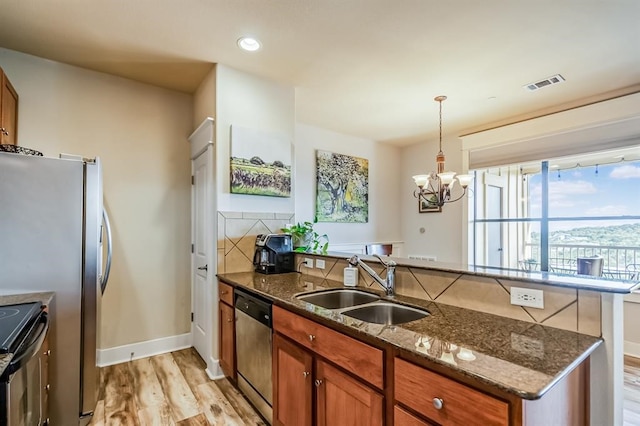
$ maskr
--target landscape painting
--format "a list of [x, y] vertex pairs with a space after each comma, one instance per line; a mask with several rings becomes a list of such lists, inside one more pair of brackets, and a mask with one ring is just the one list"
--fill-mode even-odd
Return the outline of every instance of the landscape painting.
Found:
[[317, 150], [317, 181], [316, 218], [317, 222], [331, 222], [364, 223], [368, 222], [368, 159]]
[[437, 204], [437, 198], [438, 198], [436, 194], [431, 192], [424, 195], [421, 195], [418, 200], [419, 206], [419, 213], [424, 213], [441, 212], [442, 208]]
[[284, 136], [257, 130], [231, 126], [231, 135], [230, 193], [239, 194], [282, 197], [291, 197], [291, 145], [289, 140]]

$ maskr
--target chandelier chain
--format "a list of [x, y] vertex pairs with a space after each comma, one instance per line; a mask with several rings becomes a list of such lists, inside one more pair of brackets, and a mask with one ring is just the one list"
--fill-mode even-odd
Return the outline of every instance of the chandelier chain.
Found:
[[442, 152], [442, 99], [440, 99], [439, 102], [439, 151]]

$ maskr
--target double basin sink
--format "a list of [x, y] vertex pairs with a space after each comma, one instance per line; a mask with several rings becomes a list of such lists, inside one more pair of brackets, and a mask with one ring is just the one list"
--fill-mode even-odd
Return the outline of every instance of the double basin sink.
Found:
[[430, 314], [425, 310], [418, 309], [391, 302], [381, 300], [379, 296], [368, 292], [352, 289], [333, 289], [331, 290], [324, 290], [297, 295], [296, 298], [305, 302], [328, 309], [335, 310], [340, 310], [341, 314], [363, 321], [377, 324], [394, 325], [400, 324], [420, 319], [425, 317]]

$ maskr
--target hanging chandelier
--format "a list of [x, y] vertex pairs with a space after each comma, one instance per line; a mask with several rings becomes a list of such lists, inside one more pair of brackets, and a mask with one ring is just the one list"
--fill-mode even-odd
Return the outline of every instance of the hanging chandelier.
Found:
[[[456, 175], [456, 172], [449, 171], [445, 171], [445, 157], [442, 148], [442, 102], [448, 98], [445, 96], [438, 96], [433, 99], [439, 103], [439, 151], [436, 157], [437, 172], [412, 176], [418, 188], [414, 192], [414, 197], [419, 199], [420, 203], [424, 203], [428, 206], [441, 207], [446, 203], [454, 202], [460, 200], [466, 195], [467, 189], [473, 178], [471, 175]], [[458, 196], [452, 199], [452, 190], [457, 181], [462, 188], [462, 193]]]

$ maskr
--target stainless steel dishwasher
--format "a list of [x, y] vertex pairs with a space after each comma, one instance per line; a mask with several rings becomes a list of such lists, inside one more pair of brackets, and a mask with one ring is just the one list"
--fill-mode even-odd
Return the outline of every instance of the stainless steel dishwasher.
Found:
[[255, 294], [235, 288], [236, 341], [236, 350], [238, 381], [238, 386], [266, 419], [272, 424], [272, 302], [262, 298]]

